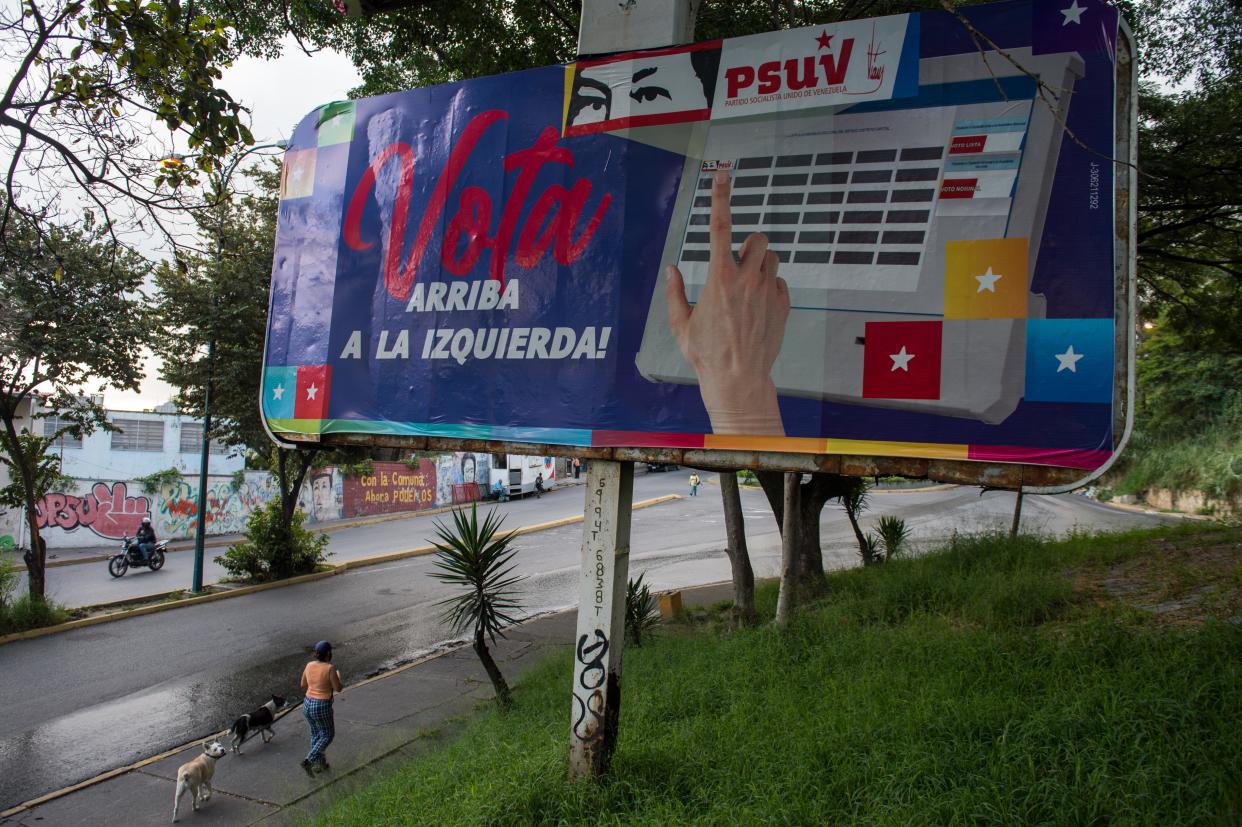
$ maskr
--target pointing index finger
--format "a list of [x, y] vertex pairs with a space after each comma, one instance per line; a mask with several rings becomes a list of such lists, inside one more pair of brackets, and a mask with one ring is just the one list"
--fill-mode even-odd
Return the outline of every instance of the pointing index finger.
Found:
[[732, 261], [731, 186], [731, 180], [727, 172], [720, 170], [715, 172], [713, 181], [710, 226], [710, 255], [712, 260], [721, 262]]

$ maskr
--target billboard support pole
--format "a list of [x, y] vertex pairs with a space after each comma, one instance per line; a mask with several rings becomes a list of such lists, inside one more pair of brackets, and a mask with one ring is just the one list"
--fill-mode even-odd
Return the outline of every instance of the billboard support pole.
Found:
[[593, 461], [588, 466], [585, 516], [583, 530], [578, 617], [575, 637], [570, 762], [571, 776], [579, 778], [598, 777], [607, 771], [618, 735], [620, 694], [634, 466], [633, 462]]
[[[596, 778], [606, 773], [617, 741], [634, 470], [633, 461], [591, 460], [588, 467], [584, 515], [577, 626], [574, 645], [573, 702], [570, 733], [570, 775], [575, 778]], [[688, 42], [692, 37], [699, 0], [630, 0], [625, 4], [609, 0], [583, 0], [578, 49], [579, 55], [635, 50]]]

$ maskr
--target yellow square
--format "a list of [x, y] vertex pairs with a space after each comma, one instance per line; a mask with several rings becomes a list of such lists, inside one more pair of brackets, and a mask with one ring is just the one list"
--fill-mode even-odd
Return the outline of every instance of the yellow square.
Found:
[[951, 319], [1026, 318], [1028, 311], [1028, 238], [1002, 238], [978, 240], [948, 241], [946, 247], [945, 272], [944, 317]]
[[315, 174], [315, 148], [301, 150], [285, 152], [281, 175], [280, 199], [285, 200], [305, 197], [313, 194]]

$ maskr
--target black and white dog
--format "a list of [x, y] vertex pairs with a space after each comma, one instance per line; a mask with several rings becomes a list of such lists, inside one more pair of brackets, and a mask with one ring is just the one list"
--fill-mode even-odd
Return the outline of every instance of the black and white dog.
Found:
[[230, 731], [232, 738], [232, 750], [241, 755], [241, 746], [250, 735], [251, 731], [255, 731], [261, 735], [264, 743], [268, 743], [274, 736], [271, 726], [275, 719], [275, 714], [286, 705], [286, 699], [280, 696], [273, 695], [270, 701], [257, 709], [238, 718], [234, 723]]

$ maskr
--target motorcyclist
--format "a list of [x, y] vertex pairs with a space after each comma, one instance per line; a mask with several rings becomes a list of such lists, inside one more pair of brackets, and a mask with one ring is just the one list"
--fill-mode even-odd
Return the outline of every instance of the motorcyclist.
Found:
[[134, 539], [138, 548], [142, 555], [144, 564], [150, 564], [151, 554], [155, 547], [156, 540], [157, 540], [150, 517], [143, 517], [139, 528]]

